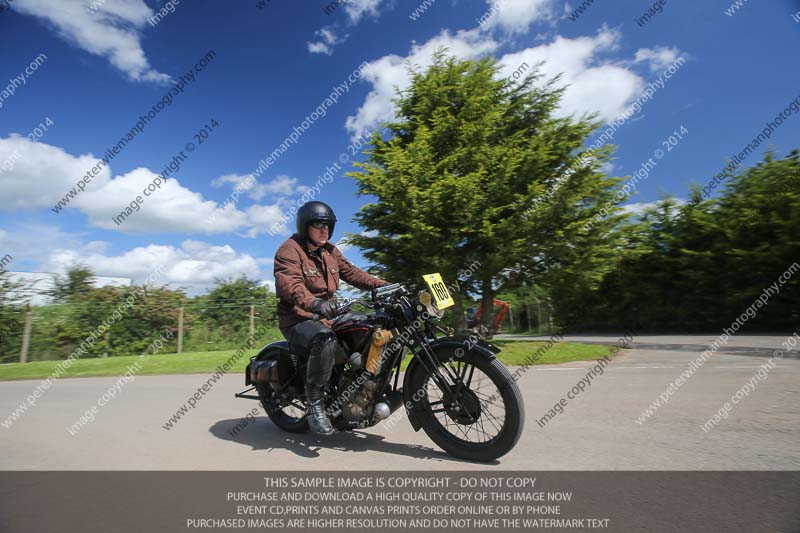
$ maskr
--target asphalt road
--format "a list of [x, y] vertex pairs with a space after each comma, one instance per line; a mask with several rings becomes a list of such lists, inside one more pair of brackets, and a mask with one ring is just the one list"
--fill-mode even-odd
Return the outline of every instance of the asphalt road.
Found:
[[[440, 450], [421, 432], [415, 434], [405, 418], [388, 430], [380, 426], [328, 438], [284, 433], [272, 424], [255, 401], [233, 398], [243, 387], [243, 375], [238, 370], [224, 377], [169, 432], [161, 426], [209, 377], [203, 374], [139, 377], [125, 386], [118, 398], [98, 411], [95, 420], [72, 436], [67, 430], [118, 378], [61, 379], [27, 413], [9, 428], [0, 427], [0, 470], [136, 470], [159, 469], [194, 470], [292, 470], [296, 469], [365, 470], [495, 469], [520, 470], [800, 470], [800, 359], [784, 357], [733, 409], [728, 418], [706, 433], [700, 427], [765, 365], [785, 337], [738, 337], [705, 363], [652, 417], [640, 425], [634, 421], [678, 377], [715, 336], [663, 336], [637, 338], [631, 349], [621, 351], [582, 395], [570, 400], [562, 413], [541, 428], [536, 422], [595, 365], [589, 362], [533, 367], [519, 377], [526, 408], [525, 432], [516, 448], [494, 464], [482, 465], [455, 460]], [[36, 387], [37, 381], [0, 382], [0, 418], [4, 419]], [[234, 438], [230, 432], [252, 408], [258, 408], [256, 419]], [[579, 337], [584, 341], [614, 343], [617, 337]]]

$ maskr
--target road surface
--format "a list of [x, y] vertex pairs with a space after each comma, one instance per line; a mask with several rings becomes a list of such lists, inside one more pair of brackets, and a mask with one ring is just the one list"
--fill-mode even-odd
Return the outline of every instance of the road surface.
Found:
[[[468, 470], [800, 470], [800, 359], [784, 357], [757, 383], [752, 379], [786, 337], [738, 337], [700, 367], [646, 422], [635, 421], [701, 353], [715, 336], [663, 336], [636, 338], [633, 349], [622, 350], [581, 395], [569, 400], [563, 412], [542, 427], [536, 422], [596, 365], [592, 361], [532, 367], [519, 378], [526, 409], [525, 431], [516, 449], [493, 464], [474, 464], [453, 459], [437, 448], [423, 432], [415, 433], [404, 418], [390, 429], [379, 427], [324, 438], [284, 433], [272, 424], [255, 401], [233, 398], [233, 394], [244, 388], [242, 371], [237, 370], [223, 377], [175, 426], [165, 431], [164, 424], [209, 377], [201, 374], [139, 377], [124, 387], [118, 397], [97, 412], [94, 420], [72, 435], [67, 430], [118, 378], [60, 379], [31, 410], [8, 428], [0, 427], [0, 470], [250, 470], [376, 470]], [[0, 418], [4, 419], [35, 388], [37, 381], [0, 382]], [[728, 416], [707, 433], [700, 427], [749, 381], [755, 388], [735, 406]], [[230, 432], [253, 408], [257, 408], [257, 417], [234, 438]], [[614, 343], [617, 337], [582, 337], [569, 340]]]

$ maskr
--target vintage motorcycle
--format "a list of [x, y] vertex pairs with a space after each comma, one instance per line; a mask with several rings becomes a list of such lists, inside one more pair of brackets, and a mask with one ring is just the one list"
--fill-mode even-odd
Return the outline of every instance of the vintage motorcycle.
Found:
[[[474, 336], [453, 336], [435, 323], [454, 302], [439, 274], [430, 274], [423, 277], [429, 289], [416, 294], [403, 284], [392, 284], [371, 291], [371, 301], [360, 299], [345, 300], [337, 305], [339, 313], [331, 326], [338, 339], [337, 353], [331, 378], [326, 388], [326, 409], [335, 428], [340, 431], [376, 426], [382, 420], [390, 428], [394, 420], [387, 420], [400, 406], [404, 406], [414, 431], [422, 429], [435, 443], [452, 456], [466, 460], [483, 462], [492, 461], [508, 453], [518, 442], [523, 430], [524, 408], [522, 397], [515, 381], [505, 367], [495, 356], [500, 351], [497, 347]], [[245, 370], [245, 382], [250, 388], [235, 396], [259, 400], [272, 422], [286, 431], [298, 433], [307, 431], [305, 388], [307, 350], [281, 341], [267, 345], [251, 358]], [[400, 387], [401, 364], [409, 352], [411, 357]], [[372, 311], [365, 314], [350, 310], [357, 303]]]

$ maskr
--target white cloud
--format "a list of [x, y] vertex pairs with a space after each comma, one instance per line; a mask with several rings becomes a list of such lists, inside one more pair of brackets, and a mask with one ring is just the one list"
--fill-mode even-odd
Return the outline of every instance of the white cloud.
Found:
[[246, 209], [248, 220], [251, 226], [247, 233], [247, 237], [254, 237], [269, 231], [277, 235], [285, 235], [293, 232], [286, 224], [284, 217], [284, 211], [280, 204], [274, 204], [272, 205], [258, 205], [252, 206]]
[[[27, 138], [12, 133], [8, 138], [0, 138], [0, 209], [50, 207], [96, 163], [96, 159], [89, 153], [77, 157], [67, 153], [63, 149], [42, 143], [33, 143]], [[103, 186], [109, 179], [110, 173], [106, 166], [90, 183], [88, 189], [96, 189]], [[4, 172], [1, 166], [3, 162], [9, 162]]]
[[[234, 278], [244, 275], [260, 281], [274, 291], [274, 282], [271, 278], [273, 259], [269, 257], [254, 257], [250, 254], [238, 252], [228, 245], [218, 245], [196, 240], [184, 240], [179, 246], [151, 244], [115, 253], [109, 253], [110, 243], [98, 241], [82, 242], [76, 235], [63, 232], [56, 226], [45, 226], [19, 225], [11, 231], [0, 230], [0, 245], [13, 249], [14, 265], [20, 261], [28, 261], [34, 272], [24, 279], [39, 279], [35, 289], [42, 290], [51, 285], [52, 274], [64, 274], [72, 267], [82, 265], [91, 269], [97, 277], [115, 278], [119, 284], [131, 279], [133, 283], [142, 283], [163, 264], [163, 274], [154, 281], [154, 285], [167, 285], [174, 289], [185, 287], [191, 296], [201, 293], [212, 287], [216, 278]], [[43, 240], [34, 252], [28, 244], [39, 237]], [[47, 299], [35, 298], [34, 303], [45, 303]], [[105, 285], [115, 280], [105, 280]], [[16, 248], [21, 246], [18, 254]]]
[[[573, 38], [558, 36], [548, 43], [503, 55], [500, 59], [502, 76], [507, 77], [525, 63], [531, 68], [542, 61], [541, 72], [548, 78], [562, 73], [561, 83], [568, 86], [556, 115], [561, 116], [597, 112], [601, 120], [614, 120], [644, 88], [645, 80], [629, 68], [634, 61], [607, 57], [618, 50], [621, 36], [618, 31], [602, 27], [596, 35]], [[367, 64], [362, 78], [372, 84], [372, 89], [354, 116], [347, 117], [346, 127], [354, 136], [394, 118], [394, 107], [391, 100], [395, 95], [395, 88], [406, 89], [410, 82], [406, 68], [407, 60], [423, 69], [431, 65], [434, 51], [446, 46], [451, 54], [462, 59], [473, 59], [494, 52], [500, 44], [477, 30], [461, 31], [454, 35], [445, 30], [422, 45], [414, 44], [408, 56], [386, 55]]]
[[504, 75], [510, 75], [517, 66], [523, 63], [534, 65], [542, 60], [541, 72], [548, 78], [562, 73], [561, 82], [568, 87], [564, 94], [559, 108], [556, 112], [557, 116], [598, 112], [600, 120], [612, 120], [625, 110], [627, 105], [644, 89], [645, 82], [638, 74], [624, 66], [624, 61], [615, 62], [605, 59], [605, 55], [618, 49], [621, 35], [616, 31], [603, 28], [595, 36], [570, 39], [558, 35], [551, 43], [504, 55], [501, 59]]
[[86, 0], [60, 0], [56, 2], [49, 0], [15, 0], [11, 4], [12, 8], [21, 13], [31, 15], [44, 20], [55, 28], [60, 36], [69, 42], [92, 54], [107, 58], [113, 66], [126, 74], [133, 81], [144, 81], [166, 82], [170, 80], [170, 76], [159, 72], [151, 67], [141, 45], [141, 31], [147, 24], [147, 19], [153, 16], [153, 11], [141, 0], [104, 0], [93, 13], [88, 8], [90, 3]]
[[[130, 172], [112, 179], [99, 189], [83, 193], [73, 200], [73, 204], [87, 214], [94, 225], [106, 229], [119, 229], [125, 232], [138, 233], [169, 231], [192, 233], [218, 233], [234, 231], [247, 224], [246, 216], [232, 204], [225, 205], [225, 212], [209, 221], [219, 206], [216, 202], [204, 199], [200, 193], [194, 192], [181, 185], [177, 179], [167, 179], [148, 197], [142, 193], [159, 175], [146, 168], [137, 168]], [[138, 209], [128, 216], [118, 226], [112, 219], [134, 204], [137, 196], [141, 196], [142, 202]]]
[[[326, 26], [316, 31], [313, 35], [318, 39], [312, 42], [307, 42], [308, 51], [313, 54], [319, 54], [332, 55], [334, 46], [343, 43], [349, 38], [349, 34], [339, 35], [338, 23], [330, 26]], [[344, 10], [348, 17], [348, 21], [351, 26], [359, 23], [365, 17], [370, 16], [377, 17], [383, 0], [340, 0], [344, 6]]]
[[243, 191], [249, 189], [248, 184], [252, 185], [254, 181], [252, 174], [243, 175], [235, 174], [228, 174], [216, 178], [212, 180], [211, 185], [215, 187], [221, 187], [227, 184], [232, 184], [235, 191], [236, 190]]
[[332, 55], [332, 50], [329, 46], [322, 42], [307, 42], [309, 53], [322, 53], [328, 55]]
[[219, 187], [228, 183], [233, 184], [234, 190], [247, 191], [249, 197], [256, 201], [260, 201], [265, 195], [272, 195], [289, 196], [301, 192], [302, 186], [297, 186], [297, 179], [289, 177], [288, 175], [281, 175], [266, 183], [260, 183], [251, 175], [246, 175], [228, 174], [212, 180], [212, 186]]
[[508, 34], [519, 34], [527, 32], [530, 26], [536, 21], [552, 19], [554, 11], [555, 0], [487, 0], [488, 9], [481, 19], [481, 27], [489, 30], [498, 29]]
[[216, 245], [194, 240], [184, 240], [179, 247], [153, 244], [132, 249], [116, 255], [108, 255], [102, 252], [61, 248], [53, 250], [42, 269], [56, 273], [63, 273], [76, 264], [86, 265], [98, 276], [133, 278], [134, 283], [143, 283], [160, 265], [164, 267], [164, 274], [157, 280], [157, 284], [168, 284], [174, 288], [180, 286], [192, 287], [198, 290], [212, 286], [215, 278], [229, 278], [244, 275], [254, 279], [259, 279], [263, 276], [259, 266], [260, 260], [248, 254], [237, 253], [230, 245]]
[[275, 293], [276, 293], [276, 285], [274, 279], [265, 279], [258, 285], [263, 286], [267, 286], [270, 292]]
[[379, 8], [383, 0], [348, 0], [345, 6], [345, 10], [353, 24], [358, 23], [364, 16], [377, 16], [379, 13]]
[[316, 31], [314, 35], [320, 38], [320, 40], [315, 42], [308, 42], [308, 49], [310, 53], [322, 53], [328, 55], [332, 55], [334, 46], [346, 40], [349, 35], [345, 35], [341, 37], [335, 33], [334, 27], [328, 26]]
[[[67, 209], [78, 209], [87, 215], [94, 226], [128, 233], [173, 232], [213, 234], [246, 230], [251, 237], [266, 231], [274, 223], [280, 221], [289, 196], [301, 190], [296, 178], [281, 175], [266, 184], [255, 182], [249, 195], [257, 199], [269, 194], [278, 197], [272, 205], [256, 205], [240, 211], [232, 201], [221, 206], [184, 186], [177, 179], [168, 178], [149, 197], [143, 192], [158, 176], [156, 172], [141, 167], [112, 178], [110, 167], [105, 166], [84, 191], [77, 194], [68, 205]], [[0, 175], [0, 210], [31, 209], [54, 206], [97, 161], [91, 153], [76, 157], [57, 147], [13, 135], [8, 138], [0, 138], [0, 165], [13, 155], [13, 161]], [[228, 183], [240, 186], [248, 176], [229, 174], [216, 179], [214, 183], [219, 186]], [[112, 220], [130, 206], [133, 211], [118, 225]], [[141, 195], [142, 202], [134, 202]]]
[[[249, 197], [256, 201], [261, 201], [267, 194], [274, 202], [266, 205], [253, 205], [244, 210], [249, 228], [246, 233], [247, 237], [253, 238], [268, 232], [277, 235], [291, 234], [294, 230], [287, 225], [288, 208], [295, 204], [295, 200], [289, 197], [300, 196], [313, 190], [306, 185], [297, 185], [298, 179], [283, 175], [278, 176], [267, 183], [260, 183], [248, 176], [230, 174], [213, 180], [211, 185], [220, 186], [226, 183], [234, 184], [234, 190], [247, 190]], [[250, 184], [249, 189], [245, 187]]]
[[635, 63], [647, 63], [651, 71], [656, 72], [661, 72], [675, 62], [681, 54], [677, 48], [673, 48], [661, 46], [654, 49], [646, 48], [638, 49], [635, 55]]
[[[633, 203], [621, 206], [622, 211], [626, 213], [630, 213], [640, 217], [647, 209], [658, 208], [663, 202], [663, 200], [656, 200], [658, 201]], [[680, 198], [674, 197], [670, 198], [670, 202], [678, 206], [686, 205], [686, 201]]]
[[96, 253], [102, 253], [106, 251], [111, 245], [111, 243], [104, 241], [89, 241], [83, 248], [89, 252]]

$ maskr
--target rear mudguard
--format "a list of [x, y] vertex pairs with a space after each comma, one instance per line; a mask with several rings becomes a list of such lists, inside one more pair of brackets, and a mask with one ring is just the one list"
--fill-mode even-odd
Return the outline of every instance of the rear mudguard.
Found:
[[251, 358], [245, 369], [245, 385], [250, 385], [252, 384], [250, 376], [250, 364], [252, 361], [271, 360], [276, 360], [284, 352], [288, 357], [289, 351], [289, 344], [286, 340], [272, 343], [263, 347], [258, 353], [258, 354]]
[[[452, 359], [459, 348], [473, 357], [482, 357], [488, 360], [495, 359], [495, 355], [501, 351], [498, 347], [474, 336], [460, 335], [441, 337], [431, 343], [431, 347], [439, 362], [445, 362]], [[413, 397], [414, 392], [410, 385], [412, 377], [417, 370], [425, 371], [424, 367], [415, 356], [409, 364], [406, 370], [403, 383], [403, 401], [407, 411], [409, 420], [414, 430], [418, 432], [421, 428], [420, 418], [421, 414], [412, 408], [414, 402]]]

